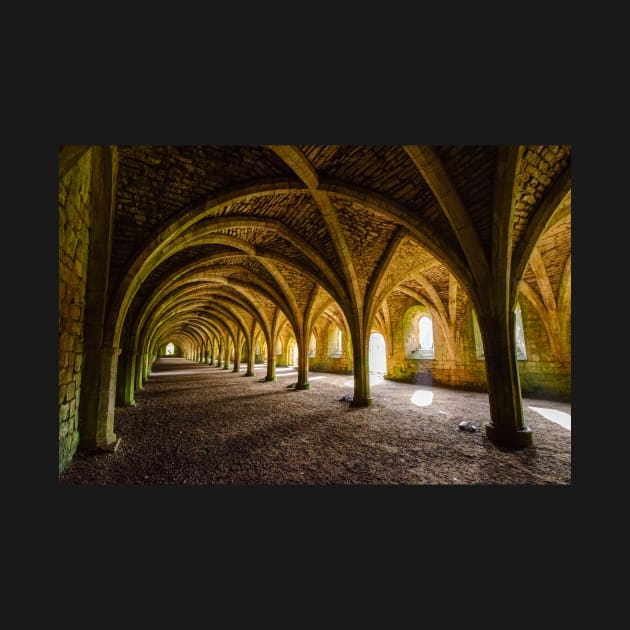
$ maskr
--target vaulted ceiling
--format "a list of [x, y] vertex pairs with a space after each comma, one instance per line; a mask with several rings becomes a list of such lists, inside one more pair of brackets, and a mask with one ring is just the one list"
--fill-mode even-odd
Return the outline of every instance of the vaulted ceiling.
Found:
[[[353, 303], [368, 298], [378, 304], [395, 290], [447, 305], [453, 276], [465, 289], [474, 279], [468, 261], [475, 257], [491, 260], [493, 253], [493, 210], [502, 191], [498, 189], [505, 148], [494, 146], [316, 146], [118, 146], [115, 213], [110, 266], [109, 303], [126, 311], [125, 327], [152, 326], [160, 339], [177, 338], [183, 342], [203, 330], [240, 326], [247, 329], [260, 318], [270, 323], [278, 306], [291, 326], [299, 326], [305, 312], [339, 317]], [[570, 146], [526, 146], [518, 148], [511, 198], [513, 252], [525, 251], [526, 266], [516, 270], [529, 289], [543, 301], [558, 293], [570, 263], [571, 229]]]

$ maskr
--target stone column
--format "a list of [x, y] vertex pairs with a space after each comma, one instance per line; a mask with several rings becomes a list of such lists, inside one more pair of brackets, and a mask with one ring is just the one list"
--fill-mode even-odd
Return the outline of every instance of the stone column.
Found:
[[107, 450], [114, 447], [117, 437], [113, 430], [115, 405], [117, 364], [120, 349], [116, 347], [102, 347], [99, 353], [98, 372], [95, 379], [98, 383], [98, 389], [89, 396], [83, 397], [86, 403], [83, 407], [83, 413], [81, 421], [80, 440], [80, 447], [88, 449], [103, 449]]
[[136, 357], [134, 352], [122, 351], [118, 360], [116, 391], [116, 405], [123, 406], [131, 406], [135, 405], [134, 390], [135, 361]]
[[136, 356], [135, 385], [135, 389], [138, 390], [143, 388], [146, 359], [146, 355], [141, 353], [137, 353]]
[[525, 425], [520, 390], [520, 382], [515, 351], [514, 331], [515, 317], [512, 311], [509, 316], [494, 312], [478, 313], [478, 319], [483, 341], [488, 387], [491, 422], [485, 426], [487, 438], [494, 442], [509, 447], [520, 448], [533, 445], [533, 434], [530, 428]]
[[254, 376], [254, 365], [255, 355], [252, 346], [252, 341], [250, 338], [247, 342], [247, 370], [245, 376]]
[[373, 399], [370, 394], [369, 369], [369, 334], [361, 327], [356, 325], [351, 327], [353, 355], [354, 389], [354, 395], [350, 406], [355, 407], [364, 407], [373, 405]]
[[226, 336], [226, 339], [224, 343], [223, 364], [223, 369], [228, 371], [229, 367], [229, 351], [230, 349], [229, 340]]
[[303, 334], [297, 339], [298, 349], [298, 380], [296, 384], [296, 389], [305, 390], [310, 389], [311, 386], [308, 380], [309, 371], [308, 344], [309, 340], [307, 335]]
[[241, 351], [241, 333], [239, 330], [237, 337], [236, 344], [234, 350], [234, 366], [232, 371], [237, 373], [240, 371]]
[[277, 381], [275, 370], [275, 349], [274, 344], [268, 342], [267, 347], [267, 354], [268, 358], [267, 363], [267, 374], [265, 377], [265, 381]]
[[85, 346], [85, 358], [82, 375], [82, 393], [79, 409], [79, 448], [113, 448], [117, 439], [113, 430], [116, 388], [116, 379], [119, 348], [105, 343], [103, 337], [108, 289], [109, 268], [115, 199], [115, 185], [117, 169], [117, 151], [107, 146], [96, 146], [92, 148], [92, 194], [90, 212], [91, 217], [84, 332]]

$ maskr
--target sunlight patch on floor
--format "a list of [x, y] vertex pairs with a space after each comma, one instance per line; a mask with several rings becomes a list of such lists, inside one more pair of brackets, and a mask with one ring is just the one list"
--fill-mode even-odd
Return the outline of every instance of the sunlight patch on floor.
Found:
[[410, 400], [414, 405], [422, 407], [431, 405], [433, 401], [433, 392], [426, 390], [416, 390], [412, 396], [411, 396]]
[[559, 424], [565, 428], [571, 431], [571, 415], [567, 413], [560, 411], [548, 408], [538, 407], [529, 406], [529, 408], [538, 413], [547, 419]]

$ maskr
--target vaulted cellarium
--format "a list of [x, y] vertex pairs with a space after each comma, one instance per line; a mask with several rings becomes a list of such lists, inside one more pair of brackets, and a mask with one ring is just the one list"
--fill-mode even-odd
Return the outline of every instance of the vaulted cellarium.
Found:
[[59, 343], [59, 482], [66, 484], [369, 484], [442, 485], [449, 484], [571, 484], [571, 146], [548, 145], [498, 146], [239, 146], [98, 146], [59, 147]]

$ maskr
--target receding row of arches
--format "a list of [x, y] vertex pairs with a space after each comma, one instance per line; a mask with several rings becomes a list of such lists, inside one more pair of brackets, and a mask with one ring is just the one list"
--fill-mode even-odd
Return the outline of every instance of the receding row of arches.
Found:
[[135, 404], [134, 393], [146, 383], [157, 355], [167, 352], [201, 362], [217, 364], [253, 376], [256, 363], [266, 365], [266, 380], [275, 380], [275, 366], [297, 364], [297, 388], [310, 390], [309, 370], [353, 373], [353, 406], [371, 405], [369, 370], [375, 371], [377, 345], [380, 349], [380, 368], [393, 380], [415, 379], [419, 372], [431, 370], [436, 384], [487, 390], [490, 403], [489, 439], [512, 446], [530, 446], [533, 437], [524, 422], [520, 393], [537, 386], [553, 393], [570, 393], [571, 259], [571, 195], [570, 146], [453, 147], [394, 146], [390, 147], [270, 146], [255, 147], [176, 146], [66, 147], [60, 151], [59, 221], [60, 229], [60, 467], [74, 455], [79, 439], [85, 448], [110, 448], [116, 443], [114, 406]]
[[[368, 361], [370, 372], [385, 374], [387, 370], [386, 346], [383, 334], [374, 331], [370, 336]], [[286, 351], [283, 351], [282, 340], [278, 339], [276, 346], [276, 357], [281, 357], [276, 360], [276, 365], [285, 365], [291, 367], [297, 367], [299, 359], [299, 349], [295, 338], [290, 338], [286, 346]], [[168, 342], [158, 353], [158, 357], [180, 357], [185, 356], [184, 350], [172, 342]], [[255, 353], [254, 364], [266, 365], [266, 344], [258, 342], [255, 347]], [[207, 362], [212, 364], [216, 355], [216, 363], [220, 365], [220, 344], [219, 340], [212, 340]], [[316, 336], [312, 334], [309, 349], [309, 358], [317, 356], [316, 347]], [[338, 328], [335, 335], [339, 340], [339, 347], [342, 348], [342, 333]], [[244, 357], [247, 353], [247, 345], [244, 340], [240, 355]], [[233, 348], [229, 356], [229, 362], [234, 363], [235, 357]], [[334, 356], [337, 352], [329, 352], [329, 356]], [[215, 347], [218, 354], [213, 353]]]
[[[222, 337], [213, 333], [202, 347], [185, 343], [181, 346], [171, 340], [158, 350], [158, 357], [186, 357], [211, 364], [222, 365], [227, 370], [232, 363], [235, 371], [241, 370], [236, 358], [249, 356], [249, 349], [245, 338], [240, 338], [240, 346], [235, 346], [233, 340], [227, 335]], [[406, 359], [419, 361], [435, 358], [435, 351], [432, 318], [424, 305], [415, 305], [407, 309], [403, 317], [404, 355]], [[333, 321], [329, 321], [325, 333], [325, 343], [318, 344], [318, 331], [311, 333], [308, 350], [309, 360], [314, 360], [320, 355], [333, 359], [342, 357], [346, 352], [351, 353], [351, 338], [347, 330], [343, 330]], [[372, 330], [369, 339], [368, 362], [369, 372], [388, 375], [388, 357], [393, 355], [392, 339], [387, 339], [380, 331]], [[275, 342], [274, 357], [275, 365], [281, 367], [297, 367], [299, 363], [299, 347], [293, 331], [288, 326], [286, 332], [281, 330]], [[515, 313], [515, 328], [514, 332], [517, 360], [527, 360], [527, 354], [524, 329], [520, 305], [516, 304]], [[269, 351], [261, 330], [254, 340], [253, 365], [267, 365], [269, 361]], [[475, 353], [478, 360], [484, 360], [483, 343], [474, 309], [471, 314], [474, 333]]]

